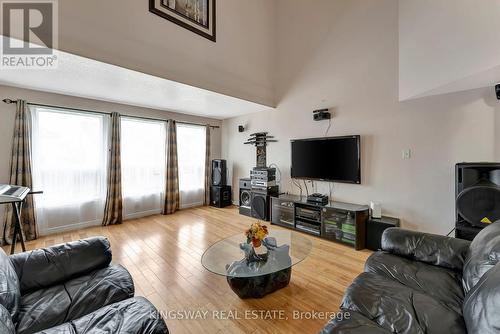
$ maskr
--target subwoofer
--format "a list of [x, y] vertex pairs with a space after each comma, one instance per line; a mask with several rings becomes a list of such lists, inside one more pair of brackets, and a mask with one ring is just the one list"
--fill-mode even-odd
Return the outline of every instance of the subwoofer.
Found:
[[254, 218], [265, 221], [269, 221], [270, 198], [269, 194], [254, 192], [252, 192], [251, 197], [251, 214]]
[[477, 233], [483, 228], [500, 219], [500, 163], [460, 163], [456, 165], [456, 189], [455, 193], [456, 205], [456, 237], [469, 240], [472, 240]]
[[279, 195], [277, 187], [272, 187], [268, 190], [261, 191], [257, 191], [254, 189], [251, 193], [251, 216], [260, 220], [270, 221], [270, 207], [271, 197], [277, 196]]
[[216, 207], [221, 208], [229, 206], [232, 204], [231, 199], [231, 186], [213, 186], [211, 187], [210, 196], [210, 205]]
[[226, 160], [218, 159], [214, 160], [212, 160], [212, 186], [224, 186], [228, 183], [226, 177], [227, 173]]
[[240, 179], [239, 184], [239, 213], [243, 215], [250, 216], [251, 218], [251, 179]]

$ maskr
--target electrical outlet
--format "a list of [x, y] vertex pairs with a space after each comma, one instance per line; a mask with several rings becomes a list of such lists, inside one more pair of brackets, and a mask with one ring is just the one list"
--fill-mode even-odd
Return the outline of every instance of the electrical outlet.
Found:
[[403, 149], [402, 152], [402, 158], [403, 160], [407, 160], [411, 159], [411, 149]]

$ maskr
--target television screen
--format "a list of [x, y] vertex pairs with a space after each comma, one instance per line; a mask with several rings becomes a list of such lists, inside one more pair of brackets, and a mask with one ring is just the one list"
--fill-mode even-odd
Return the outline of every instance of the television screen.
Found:
[[296, 178], [311, 179], [359, 184], [361, 180], [360, 155], [360, 135], [353, 136], [322, 138], [292, 140], [291, 145], [292, 158], [291, 167], [291, 174], [292, 178]]

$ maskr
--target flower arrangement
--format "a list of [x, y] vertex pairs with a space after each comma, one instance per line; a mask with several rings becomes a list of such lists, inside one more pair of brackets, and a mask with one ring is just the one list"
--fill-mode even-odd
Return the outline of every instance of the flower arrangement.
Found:
[[262, 243], [262, 241], [268, 234], [267, 226], [263, 225], [262, 226], [260, 222], [257, 222], [252, 224], [250, 228], [245, 232], [247, 238], [247, 242], [248, 244], [252, 243], [253, 247], [256, 248], [260, 247]]

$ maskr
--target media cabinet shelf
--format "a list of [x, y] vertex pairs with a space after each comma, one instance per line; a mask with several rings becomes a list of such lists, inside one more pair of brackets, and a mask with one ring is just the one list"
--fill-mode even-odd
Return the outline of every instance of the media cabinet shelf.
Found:
[[358, 250], [365, 248], [366, 230], [366, 223], [368, 219], [368, 206], [332, 201], [326, 205], [322, 205], [308, 202], [306, 197], [293, 195], [281, 195], [280, 197], [271, 197], [271, 224], [289, 228], [333, 241], [348, 245]]

